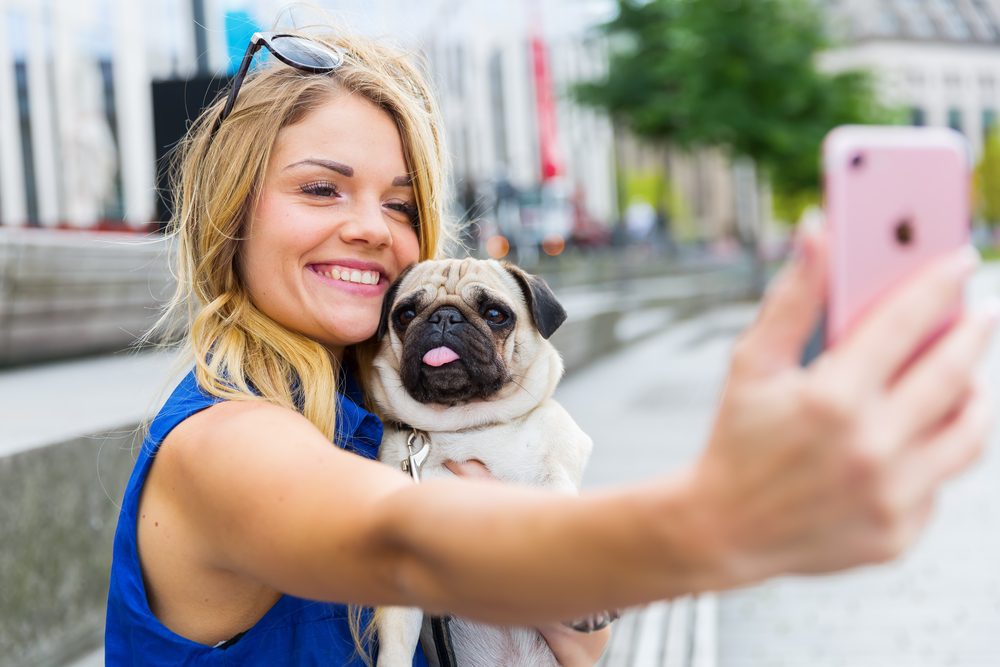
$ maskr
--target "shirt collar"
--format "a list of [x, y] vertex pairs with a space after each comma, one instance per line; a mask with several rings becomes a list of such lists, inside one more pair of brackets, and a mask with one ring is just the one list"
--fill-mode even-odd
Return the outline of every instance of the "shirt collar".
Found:
[[382, 439], [383, 427], [378, 417], [363, 408], [363, 395], [359, 385], [345, 366], [340, 377], [340, 391], [337, 404], [337, 437], [335, 441], [338, 446], [369, 459], [375, 459]]

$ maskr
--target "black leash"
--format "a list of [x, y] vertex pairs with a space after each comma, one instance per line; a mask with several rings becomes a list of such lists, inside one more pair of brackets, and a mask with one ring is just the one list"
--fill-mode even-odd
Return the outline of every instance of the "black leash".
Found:
[[[429, 667], [458, 667], [449, 626], [450, 616], [432, 616], [424, 614], [420, 639]], [[401, 462], [401, 468], [411, 476], [415, 483], [421, 483], [421, 469], [429, 454], [430, 444], [428, 435], [413, 428], [407, 440], [407, 458]]]

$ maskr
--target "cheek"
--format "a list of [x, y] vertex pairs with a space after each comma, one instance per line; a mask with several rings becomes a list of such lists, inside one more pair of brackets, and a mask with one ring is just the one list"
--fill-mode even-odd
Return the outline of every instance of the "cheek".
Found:
[[394, 236], [393, 244], [394, 244], [393, 250], [400, 268], [419, 261], [420, 257], [420, 245], [416, 230], [412, 228], [408, 228], [402, 230]]

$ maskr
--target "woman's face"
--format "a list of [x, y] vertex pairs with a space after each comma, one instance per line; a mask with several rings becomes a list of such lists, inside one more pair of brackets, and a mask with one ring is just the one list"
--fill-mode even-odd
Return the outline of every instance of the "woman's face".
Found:
[[339, 357], [344, 347], [370, 338], [377, 329], [384, 292], [406, 266], [419, 259], [414, 191], [407, 173], [399, 131], [391, 117], [360, 96], [341, 94], [280, 132], [269, 162], [262, 192], [240, 255], [241, 272], [256, 307], [278, 323], [320, 342]]

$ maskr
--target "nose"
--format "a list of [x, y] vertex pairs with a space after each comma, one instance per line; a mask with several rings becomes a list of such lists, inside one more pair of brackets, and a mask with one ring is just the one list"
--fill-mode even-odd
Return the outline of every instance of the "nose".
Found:
[[455, 325], [466, 322], [465, 318], [459, 310], [453, 306], [442, 306], [435, 311], [428, 319], [428, 323], [433, 325], [440, 329], [442, 332]]
[[379, 202], [359, 202], [351, 209], [351, 216], [348, 222], [341, 227], [341, 238], [348, 243], [365, 245], [375, 248], [386, 248], [391, 247], [392, 243], [391, 231], [382, 210]]

